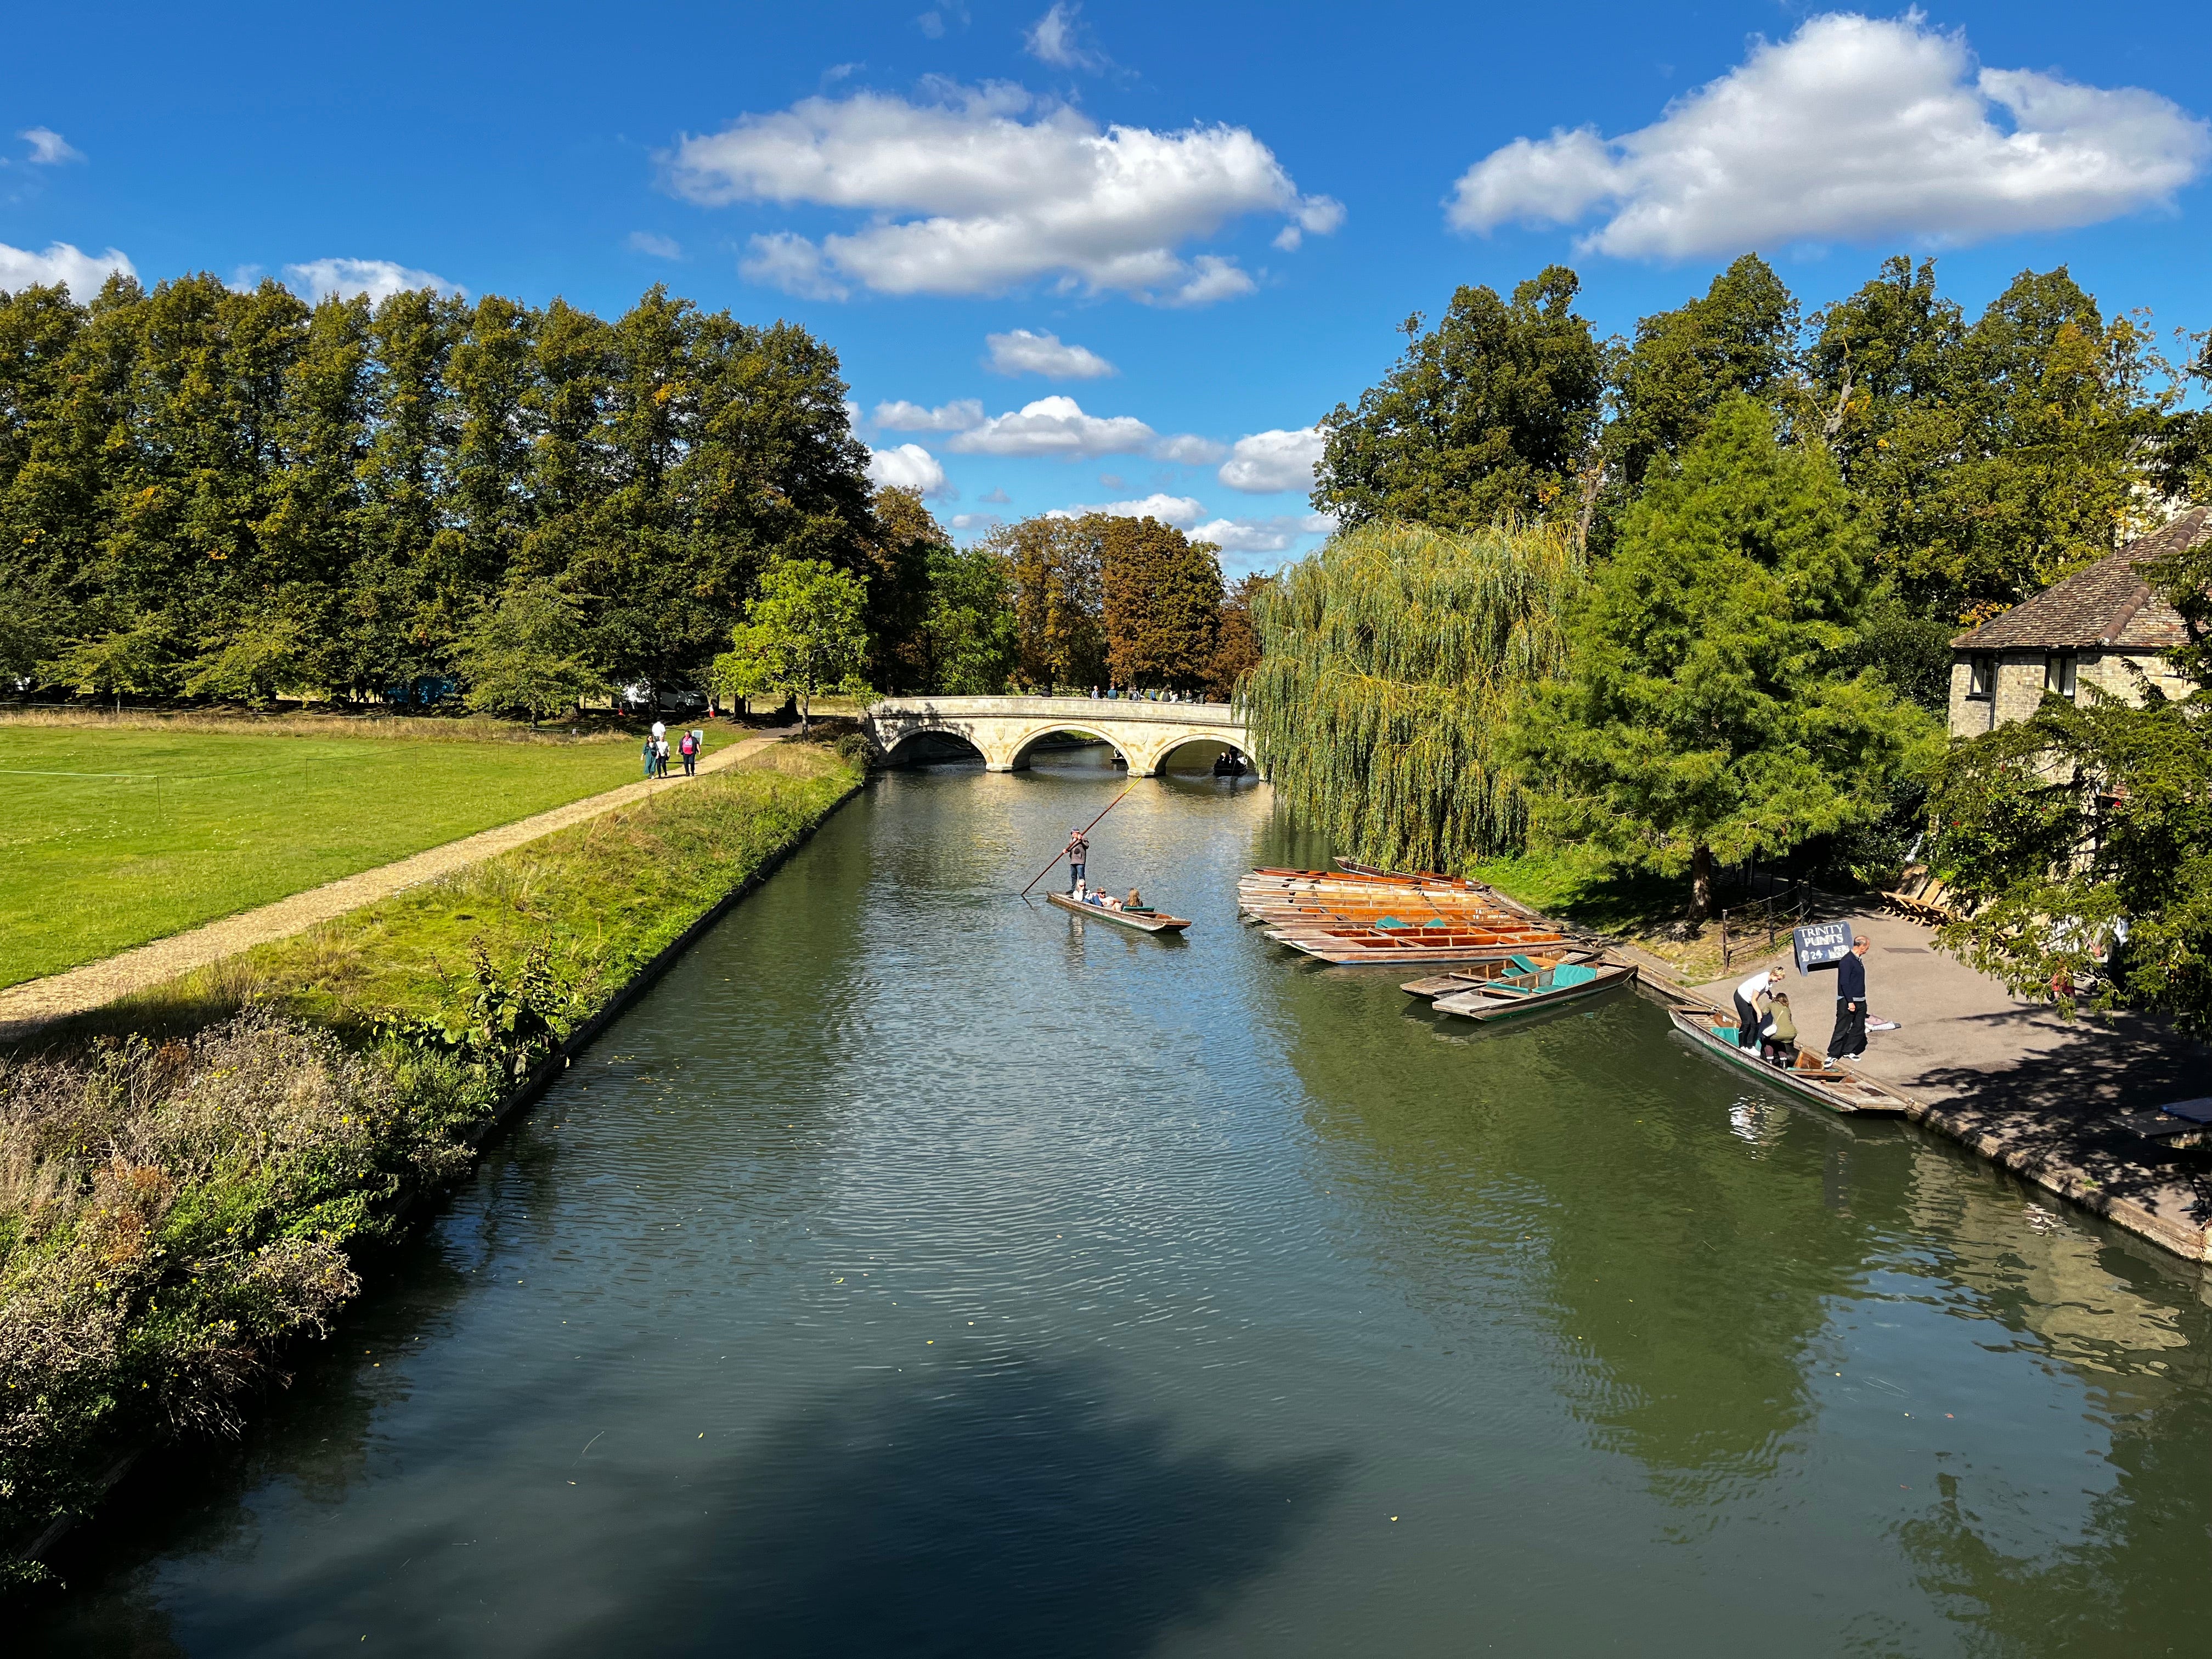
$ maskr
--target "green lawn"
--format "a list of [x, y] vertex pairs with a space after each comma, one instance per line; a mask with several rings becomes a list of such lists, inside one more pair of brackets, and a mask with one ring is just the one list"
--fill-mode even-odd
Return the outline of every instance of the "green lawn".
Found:
[[0, 987], [41, 976], [632, 781], [641, 775], [635, 739], [568, 742], [508, 740], [456, 741], [0, 724]]

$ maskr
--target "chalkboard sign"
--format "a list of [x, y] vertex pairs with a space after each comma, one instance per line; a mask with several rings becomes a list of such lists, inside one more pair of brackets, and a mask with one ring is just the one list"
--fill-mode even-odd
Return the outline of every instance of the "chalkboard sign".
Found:
[[1797, 971], [1801, 974], [1832, 968], [1852, 950], [1853, 936], [1848, 922], [1831, 922], [1802, 926], [1793, 931], [1793, 951]]

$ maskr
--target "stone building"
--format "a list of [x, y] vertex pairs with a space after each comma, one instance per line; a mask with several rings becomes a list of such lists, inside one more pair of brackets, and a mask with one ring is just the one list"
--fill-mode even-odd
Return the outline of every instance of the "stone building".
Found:
[[2139, 562], [2212, 539], [2212, 507], [2199, 507], [2184, 513], [2158, 530], [1954, 641], [1948, 726], [1953, 736], [1973, 736], [2033, 714], [2046, 690], [2073, 699], [2085, 683], [2136, 702], [2146, 681], [2176, 696], [2191, 688], [2170, 670], [2162, 654], [2187, 637], [2180, 617], [2154, 592], [2136, 567]]

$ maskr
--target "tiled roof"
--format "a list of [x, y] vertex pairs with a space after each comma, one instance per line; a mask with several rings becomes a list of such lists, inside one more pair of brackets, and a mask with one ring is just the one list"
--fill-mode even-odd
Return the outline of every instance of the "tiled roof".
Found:
[[2185, 630], [2179, 614], [2154, 592], [2136, 568], [2141, 563], [2212, 539], [2212, 506], [2192, 508], [2104, 560], [2059, 582], [1979, 628], [1953, 640], [1954, 649], [1986, 650], [2118, 647], [2124, 649], [2163, 650], [2185, 642]]

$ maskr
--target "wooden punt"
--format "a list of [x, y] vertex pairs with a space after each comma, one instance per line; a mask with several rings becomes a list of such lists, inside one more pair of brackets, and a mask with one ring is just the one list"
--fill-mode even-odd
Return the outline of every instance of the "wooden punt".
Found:
[[1469, 964], [1462, 968], [1403, 983], [1401, 988], [1409, 994], [1431, 1000], [1480, 988], [1502, 977], [1565, 966], [1614, 965], [1595, 946], [1535, 946], [1497, 960]]
[[1668, 1008], [1673, 1023], [1701, 1050], [1778, 1087], [1785, 1089], [1840, 1114], [1867, 1115], [1899, 1115], [1907, 1111], [1910, 1103], [1881, 1085], [1841, 1066], [1825, 1065], [1812, 1070], [1786, 1070], [1761, 1060], [1755, 1051], [1736, 1046], [1735, 1015], [1714, 1008], [1674, 1006]]
[[1440, 1012], [1481, 1021], [1492, 1021], [1530, 1013], [1603, 993], [1635, 976], [1634, 965], [1601, 960], [1594, 963], [1561, 963], [1526, 972], [1503, 974], [1486, 981], [1433, 999], [1432, 1006]]
[[1154, 911], [1117, 910], [1078, 902], [1061, 892], [1051, 891], [1044, 895], [1051, 903], [1090, 920], [1103, 921], [1146, 933], [1180, 933], [1191, 925], [1188, 920]]

